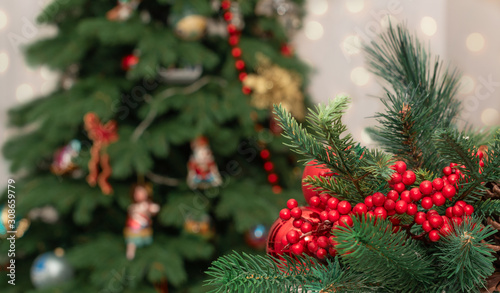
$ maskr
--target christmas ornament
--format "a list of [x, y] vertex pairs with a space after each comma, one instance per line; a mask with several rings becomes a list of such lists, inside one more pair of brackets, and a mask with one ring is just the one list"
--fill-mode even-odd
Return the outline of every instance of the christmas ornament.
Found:
[[69, 90], [74, 84], [77, 78], [79, 71], [79, 65], [77, 64], [72, 64], [63, 73], [59, 82], [61, 87], [66, 90]]
[[307, 164], [305, 168], [302, 177], [302, 191], [305, 199], [307, 203], [311, 204], [310, 199], [315, 196], [319, 198], [320, 192], [315, 191], [313, 187], [308, 185], [304, 183], [304, 179], [309, 176], [314, 177], [329, 177], [334, 175], [334, 173], [324, 165], [316, 165], [317, 161], [313, 160]]
[[206, 31], [207, 23], [207, 17], [203, 16], [198, 13], [197, 9], [188, 3], [183, 3], [181, 11], [176, 13], [172, 13], [169, 18], [169, 21], [174, 28], [175, 26], [175, 32], [177, 36], [183, 40], [189, 41], [193, 41], [201, 39], [204, 35]]
[[0, 205], [0, 238], [5, 238], [14, 233], [16, 238], [21, 238], [29, 227], [31, 222], [26, 218], [20, 219], [15, 216], [15, 209], [10, 209], [14, 213], [9, 213], [9, 204]]
[[33, 285], [38, 289], [46, 288], [57, 285], [70, 280], [73, 278], [73, 269], [64, 257], [61, 249], [56, 249], [55, 253], [53, 252], [48, 252], [41, 255], [36, 258], [31, 268], [30, 274]]
[[81, 144], [79, 140], [73, 139], [65, 146], [57, 150], [53, 157], [53, 161], [51, 165], [51, 172], [57, 175], [61, 175], [70, 174], [71, 176], [76, 177], [81, 173], [79, 167], [74, 163], [74, 159], [77, 158], [81, 149]]
[[106, 18], [111, 21], [124, 21], [129, 19], [132, 14], [137, 8], [140, 2], [140, 0], [118, 0], [117, 5], [106, 13]]
[[162, 77], [165, 82], [169, 84], [188, 84], [193, 82], [199, 79], [203, 71], [203, 67], [200, 65], [195, 65], [193, 66], [187, 66], [180, 68], [171, 67], [169, 68], [162, 68], [158, 70], [158, 74]]
[[204, 213], [205, 214], [195, 215], [190, 214], [186, 216], [184, 224], [184, 231], [189, 234], [198, 235], [206, 239], [212, 238], [215, 232], [211, 218], [209, 215]]
[[249, 230], [247, 232], [245, 235], [245, 239], [248, 245], [256, 249], [262, 249], [266, 247], [267, 240], [269, 229], [264, 225], [260, 224], [253, 227]]
[[207, 19], [207, 24], [206, 31], [208, 36], [218, 36], [222, 38], [227, 38], [228, 36], [227, 25], [225, 20], [217, 19]]
[[[95, 113], [89, 112], [84, 116], [84, 125], [89, 138], [94, 142], [90, 151], [91, 155], [91, 158], [88, 164], [89, 174], [87, 177], [87, 182], [92, 186], [98, 184], [104, 194], [108, 195], [113, 192], [111, 185], [107, 181], [112, 171], [111, 167], [109, 164], [109, 156], [106, 151], [108, 145], [118, 140], [117, 127], [116, 122], [111, 120], [104, 124], [101, 123], [98, 117]], [[102, 171], [99, 174], [99, 163]]]
[[59, 217], [59, 213], [58, 212], [54, 207], [50, 206], [44, 206], [46, 207], [32, 208], [28, 214], [28, 218], [32, 220], [37, 220], [39, 219], [44, 222], [49, 224], [53, 224], [58, 221]]
[[222, 179], [219, 172], [212, 153], [208, 143], [208, 138], [201, 136], [191, 142], [191, 147], [193, 152], [188, 163], [188, 169], [187, 184], [192, 189], [205, 189], [218, 186], [222, 184]]
[[257, 108], [264, 109], [271, 109], [274, 104], [281, 104], [294, 115], [298, 119], [302, 120], [305, 114], [305, 110], [303, 105], [304, 97], [301, 90], [302, 80], [299, 74], [285, 69], [271, 63], [270, 59], [259, 53], [257, 57], [258, 64], [256, 68], [256, 74], [248, 74], [242, 84], [252, 90], [251, 99], [251, 104]]
[[270, 17], [276, 16], [278, 20], [286, 30], [289, 37], [293, 36], [293, 35], [301, 26], [300, 13], [299, 9], [296, 4], [289, 0], [259, 0], [255, 8], [255, 14], [263, 16]]
[[136, 184], [132, 189], [131, 195], [132, 197], [132, 203], [128, 209], [128, 215], [124, 231], [125, 240], [127, 245], [126, 256], [129, 261], [135, 257], [136, 248], [152, 244], [153, 239], [152, 238], [153, 231], [151, 227], [152, 223], [152, 216], [158, 213], [160, 208], [158, 204], [156, 204], [151, 201], [152, 193], [152, 187], [148, 184]]
[[121, 64], [122, 70], [127, 71], [133, 68], [139, 62], [139, 58], [137, 55], [133, 54], [130, 54], [122, 58]]
[[244, 19], [238, 2], [232, 2], [228, 0], [224, 0], [221, 4], [221, 7], [224, 11], [223, 17], [227, 23], [233, 26], [236, 30], [240, 31], [244, 29], [245, 25]]

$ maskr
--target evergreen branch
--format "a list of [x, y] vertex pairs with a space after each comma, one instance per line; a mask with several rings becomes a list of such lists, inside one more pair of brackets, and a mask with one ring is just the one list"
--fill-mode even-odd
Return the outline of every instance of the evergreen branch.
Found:
[[336, 197], [341, 200], [346, 200], [352, 202], [363, 202], [364, 198], [354, 191], [351, 184], [340, 178], [336, 176], [326, 177], [321, 178], [317, 177], [308, 176], [302, 181], [308, 186], [312, 186], [314, 190], [320, 193], [324, 192]]
[[[223, 86], [227, 84], [226, 80], [217, 77], [209, 76], [205, 76], [188, 86], [184, 87], [169, 88], [157, 95], [156, 101], [161, 101], [169, 98], [176, 95], [180, 94], [187, 95], [195, 92], [211, 82], [214, 81]], [[131, 140], [134, 142], [138, 140], [144, 132], [153, 122], [157, 115], [157, 109], [154, 107], [150, 107], [145, 119], [138, 125], [131, 136]]]
[[437, 246], [438, 251], [435, 255], [439, 261], [440, 276], [446, 279], [446, 282], [459, 284], [462, 292], [466, 292], [475, 291], [484, 286], [484, 280], [494, 272], [493, 262], [496, 258], [492, 256], [492, 251], [483, 240], [492, 235], [496, 232], [490, 226], [482, 227], [480, 218], [471, 218], [464, 220], [462, 224], [454, 227], [455, 231], [451, 233], [446, 237], [442, 237]]
[[464, 173], [468, 183], [465, 183], [460, 179], [458, 185], [462, 187], [458, 189], [458, 195], [455, 201], [462, 200], [470, 196], [479, 195], [484, 189], [483, 183], [486, 181], [483, 173], [479, 173], [479, 158], [473, 155], [477, 152], [476, 142], [469, 138], [462, 133], [455, 130], [447, 129], [440, 129], [435, 132], [433, 140], [440, 155], [448, 162], [456, 163], [465, 167], [466, 168], [459, 169]]
[[483, 161], [484, 163], [484, 167], [482, 173], [486, 181], [490, 182], [494, 182], [499, 181], [500, 175], [500, 129], [496, 131], [496, 132], [492, 140], [484, 154], [485, 158]]
[[349, 228], [340, 227], [332, 231], [337, 243], [336, 247], [337, 251], [342, 257], [342, 262], [354, 270], [369, 275], [372, 282], [379, 283], [393, 292], [409, 292], [423, 290], [422, 286], [430, 285], [434, 273], [432, 268], [430, 259], [425, 255], [425, 251], [412, 239], [408, 239], [405, 231], [393, 232], [391, 223], [376, 217], [366, 219], [353, 217], [353, 226]]
[[478, 215], [479, 216], [486, 217], [494, 215], [500, 215], [500, 200], [496, 199], [487, 199], [484, 201], [479, 201], [474, 204], [474, 213]]

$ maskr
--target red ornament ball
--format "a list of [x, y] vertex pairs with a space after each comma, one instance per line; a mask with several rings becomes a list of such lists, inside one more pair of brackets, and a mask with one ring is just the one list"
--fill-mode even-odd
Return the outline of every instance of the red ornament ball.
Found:
[[127, 71], [134, 67], [139, 61], [139, 57], [135, 55], [131, 54], [122, 58], [121, 65], [122, 69], [125, 71]]
[[312, 186], [306, 186], [303, 180], [309, 176], [314, 177], [329, 177], [333, 175], [333, 174], [330, 169], [327, 168], [326, 165], [316, 165], [317, 162], [318, 161], [314, 160], [309, 163], [306, 166], [303, 173], [302, 178], [302, 189], [305, 200], [311, 205], [310, 201], [311, 197], [315, 196], [319, 196], [319, 192], [314, 191]]

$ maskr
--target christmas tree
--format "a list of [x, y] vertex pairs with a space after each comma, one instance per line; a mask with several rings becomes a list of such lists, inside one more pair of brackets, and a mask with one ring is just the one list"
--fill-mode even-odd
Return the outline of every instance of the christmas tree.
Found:
[[[3, 197], [2, 205], [15, 194], [15, 207], [2, 206], [2, 220], [15, 211], [17, 222], [2, 222], [0, 233], [5, 237], [17, 231], [15, 249], [15, 286], [2, 286], [2, 292], [182, 292], [205, 292], [202, 281], [212, 259], [235, 248], [255, 253], [264, 250], [266, 233], [280, 207], [299, 185], [300, 169], [296, 166], [297, 156], [284, 147], [279, 128], [272, 118], [272, 103], [282, 103], [298, 117], [304, 115], [307, 66], [296, 57], [289, 39], [300, 26], [303, 13], [303, 1], [118, 0], [114, 1], [67, 0], [54, 2], [44, 9], [38, 20], [41, 24], [58, 26], [56, 36], [38, 41], [26, 48], [27, 59], [33, 66], [44, 65], [61, 73], [61, 80], [54, 92], [9, 111], [10, 126], [20, 129], [20, 134], [9, 139], [3, 148], [3, 154], [10, 162], [14, 177]], [[8, 251], [10, 242], [3, 237], [0, 251]], [[6, 254], [0, 257], [1, 265], [9, 266], [10, 259]], [[2, 273], [2, 285], [12, 278]]]
[[500, 174], [500, 130], [475, 131], [470, 127], [461, 130], [457, 125], [460, 103], [456, 98], [459, 76], [457, 71], [426, 51], [423, 44], [403, 26], [393, 27], [365, 47], [368, 65], [372, 72], [381, 78], [386, 94], [382, 99], [386, 110], [376, 115], [379, 124], [369, 131], [379, 143], [381, 149], [368, 149], [355, 142], [342, 122], [342, 116], [349, 106], [349, 97], [338, 96], [328, 104], [317, 107], [307, 116], [312, 129], [305, 129], [280, 105], [275, 110], [291, 149], [307, 158], [303, 184], [309, 207], [299, 207], [296, 200], [290, 199], [271, 229], [267, 246], [268, 257], [236, 252], [219, 258], [207, 272], [210, 276], [207, 282], [214, 292], [477, 292], [494, 292], [498, 291], [498, 239], [496, 233], [499, 226], [496, 220], [500, 212], [499, 190]]

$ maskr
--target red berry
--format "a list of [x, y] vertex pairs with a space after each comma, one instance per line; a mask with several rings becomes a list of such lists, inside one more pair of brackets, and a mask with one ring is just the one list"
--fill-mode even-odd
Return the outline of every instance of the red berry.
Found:
[[428, 195], [432, 193], [433, 187], [431, 182], [427, 180], [424, 180], [420, 185], [419, 189], [423, 195]]
[[328, 200], [332, 197], [327, 194], [320, 194], [319, 197], [322, 205], [325, 206], [326, 206], [328, 201]]
[[286, 236], [288, 243], [294, 244], [299, 242], [301, 234], [298, 231], [294, 230], [290, 230], [286, 235]]
[[414, 218], [414, 222], [417, 224], [422, 225], [426, 220], [426, 214], [423, 212], [417, 212]]
[[426, 232], [430, 232], [433, 228], [428, 220], [426, 220], [422, 225], [422, 229]]
[[301, 243], [297, 243], [291, 246], [291, 248], [292, 253], [295, 253], [293, 254], [299, 255], [303, 253], [304, 251], [304, 247]]
[[402, 175], [396, 172], [391, 175], [391, 179], [389, 181], [390, 184], [394, 184], [402, 182]]
[[300, 228], [303, 233], [307, 233], [311, 231], [312, 231], [312, 224], [308, 222], [304, 222], [304, 224], [303, 222]]
[[414, 172], [412, 171], [405, 171], [402, 176], [402, 182], [407, 186], [409, 186], [415, 183], [416, 179], [416, 176]]
[[444, 183], [443, 179], [439, 178], [437, 178], [433, 180], [432, 184], [433, 188], [439, 191], [444, 187]]
[[449, 199], [456, 195], [456, 190], [454, 186], [452, 185], [445, 185], [442, 190], [442, 194], [445, 198]]
[[290, 213], [292, 217], [296, 218], [297, 219], [301, 217], [302, 215], [302, 210], [298, 207], [296, 207], [292, 209]]
[[450, 163], [450, 167], [452, 168], [452, 172], [454, 172], [453, 166], [454, 167], [455, 167], [459, 164], [455, 163]]
[[452, 220], [455, 224], [455, 225], [459, 226], [463, 221], [461, 217], [453, 217]]
[[252, 91], [253, 90], [249, 87], [247, 86], [242, 86], [242, 91], [245, 95], [249, 95]]
[[395, 165], [395, 169], [399, 174], [403, 174], [405, 172], [407, 167], [405, 162], [401, 161], [396, 161], [394, 167]]
[[296, 228], [300, 228], [304, 222], [302, 219], [297, 219], [293, 221], [293, 226]]
[[378, 192], [377, 192], [372, 195], [373, 206], [380, 207], [384, 205], [386, 198], [382, 193]]
[[446, 236], [450, 234], [452, 232], [452, 228], [451, 227], [448, 223], [444, 223], [439, 230], [439, 233], [444, 236]]
[[327, 237], [323, 236], [319, 236], [316, 241], [317, 245], [322, 248], [327, 248], [329, 246], [329, 242]]
[[285, 208], [280, 211], [279, 216], [282, 220], [287, 220], [291, 218], [291, 214], [289, 209], [288, 209]]
[[403, 200], [400, 200], [396, 202], [395, 209], [398, 214], [402, 214], [406, 213], [408, 207], [408, 203], [407, 202]]
[[425, 209], [429, 209], [432, 208], [433, 204], [433, 202], [431, 198], [429, 197], [424, 197], [421, 202], [421, 206]]
[[394, 190], [390, 190], [387, 194], [387, 199], [390, 199], [394, 201], [397, 201], [399, 197], [399, 193], [398, 192]]
[[439, 232], [437, 230], [433, 230], [429, 232], [429, 240], [433, 242], [435, 242], [439, 241], [440, 237]]
[[349, 213], [351, 210], [351, 204], [347, 201], [340, 201], [337, 206], [337, 209], [340, 213], [341, 214], [345, 215]]
[[401, 182], [393, 185], [393, 189], [399, 193], [402, 193], [405, 189], [406, 191], [406, 185], [405, 187], [404, 183]]
[[323, 210], [320, 214], [320, 219], [323, 223], [324, 222], [328, 220], [328, 212], [324, 210], [324, 212]]
[[384, 208], [388, 211], [394, 210], [396, 205], [396, 204], [393, 200], [389, 199], [387, 199], [384, 204]]
[[451, 175], [452, 173], [452, 168], [448, 166], [447, 166], [443, 168], [443, 174], [447, 176]]
[[281, 238], [281, 242], [283, 246], [287, 246], [289, 244], [287, 239], [285, 234], [284, 236], [283, 234], [282, 240]]
[[[481, 159], [479, 163], [480, 167], [484, 167], [484, 164], [485, 166], [483, 159], [482, 161]], [[481, 170], [480, 169], [480, 171], [481, 171]]]
[[478, 155], [479, 159], [483, 159], [484, 155], [484, 153], [480, 150], [477, 151], [477, 157]]
[[432, 210], [427, 211], [427, 218], [428, 220], [431, 216], [435, 215], [439, 215], [439, 213], [435, 210], [432, 209]]
[[387, 210], [386, 212], [385, 208], [381, 207], [377, 207], [374, 211], [374, 215], [378, 217], [380, 217], [384, 219], [388, 218], [387, 217]]
[[411, 203], [409, 204], [408, 205], [407, 211], [406, 213], [411, 216], [416, 214], [418, 211], [417, 205], [412, 203]]
[[373, 203], [373, 197], [371, 196], [367, 196], [364, 201], [364, 202], [367, 207], [368, 208], [372, 208], [374, 204]]
[[434, 228], [438, 228], [443, 224], [443, 220], [441, 216], [438, 215], [434, 215], [430, 217], [429, 221], [430, 225]]
[[339, 220], [339, 225], [343, 227], [353, 226], [353, 221], [351, 217], [348, 215], [342, 215]]
[[372, 211], [368, 211], [366, 214], [366, 219], [370, 219], [375, 216], [375, 213]]
[[416, 188], [412, 188], [409, 192], [410, 192], [410, 198], [414, 201], [418, 201], [422, 198], [422, 194], [420, 190], [421, 189], [414, 187]]
[[446, 210], [445, 214], [446, 216], [447, 217], [451, 219], [453, 216], [453, 207], [448, 207]]
[[453, 174], [449, 175], [447, 179], [448, 179], [449, 184], [454, 185], [455, 185], [458, 179], [458, 175], [456, 174]]
[[469, 204], [465, 205], [465, 207], [463, 207], [464, 211], [465, 214], [468, 215], [472, 215], [472, 214], [474, 211], [474, 207], [471, 205], [467, 205]]
[[338, 203], [341, 202], [337, 199], [338, 198], [332, 197], [328, 199], [327, 204], [328, 207], [333, 210], [337, 209]]
[[453, 215], [456, 217], [462, 217], [464, 213], [464, 209], [459, 205], [455, 205], [453, 208]]
[[272, 171], [274, 168], [274, 166], [272, 162], [265, 162], [264, 165], [264, 169], [268, 172]]
[[358, 205], [357, 203], [353, 209], [353, 212], [358, 215], [359, 215], [363, 214], [367, 212], [367, 208], [365, 204], [363, 203], [358, 203]]
[[328, 220], [333, 223], [334, 222], [339, 220], [341, 215], [340, 214], [337, 210], [330, 210], [328, 213]]
[[401, 221], [399, 218], [393, 217], [388, 220], [394, 225], [399, 225]]
[[319, 248], [316, 252], [316, 255], [318, 259], [322, 259], [327, 255], [327, 251], [324, 249], [323, 248]]
[[307, 246], [308, 250], [312, 253], [316, 252], [316, 251], [318, 248], [318, 246], [316, 242], [312, 241], [310, 242], [309, 242]]
[[437, 206], [441, 206], [446, 203], [446, 198], [443, 196], [441, 192], [436, 192], [431, 196], [433, 204]]
[[289, 199], [287, 202], [287, 205], [288, 209], [292, 210], [294, 208], [298, 207], [298, 203], [297, 200], [293, 199]]
[[[238, 74], [238, 77], [240, 81], [244, 81], [247, 77], [247, 73], [245, 72], [240, 72], [240, 74]], [[266, 162], [271, 164], [267, 165], [270, 167], [269, 170], [267, 168], [266, 171], [271, 171], [274, 167], [273, 163], [269, 162]], [[267, 164], [264, 164], [264, 169], [266, 165]]]
[[331, 256], [336, 256], [336, 252], [335, 248], [331, 247], [328, 249], [328, 251]]
[[456, 202], [455, 205], [458, 205], [462, 207], [463, 208], [465, 208], [466, 204], [467, 205], [464, 201], [460, 200]]
[[410, 191], [408, 190], [406, 190], [401, 193], [401, 200], [405, 201], [407, 203], [411, 203], [412, 201], [410, 194]]
[[319, 197], [318, 196], [314, 196], [309, 199], [309, 204], [314, 207], [316, 207], [320, 205], [321, 201]]
[[239, 58], [241, 56], [242, 52], [240, 48], [236, 47], [234, 48], [233, 48], [231, 52], [233, 57], [235, 58]]

